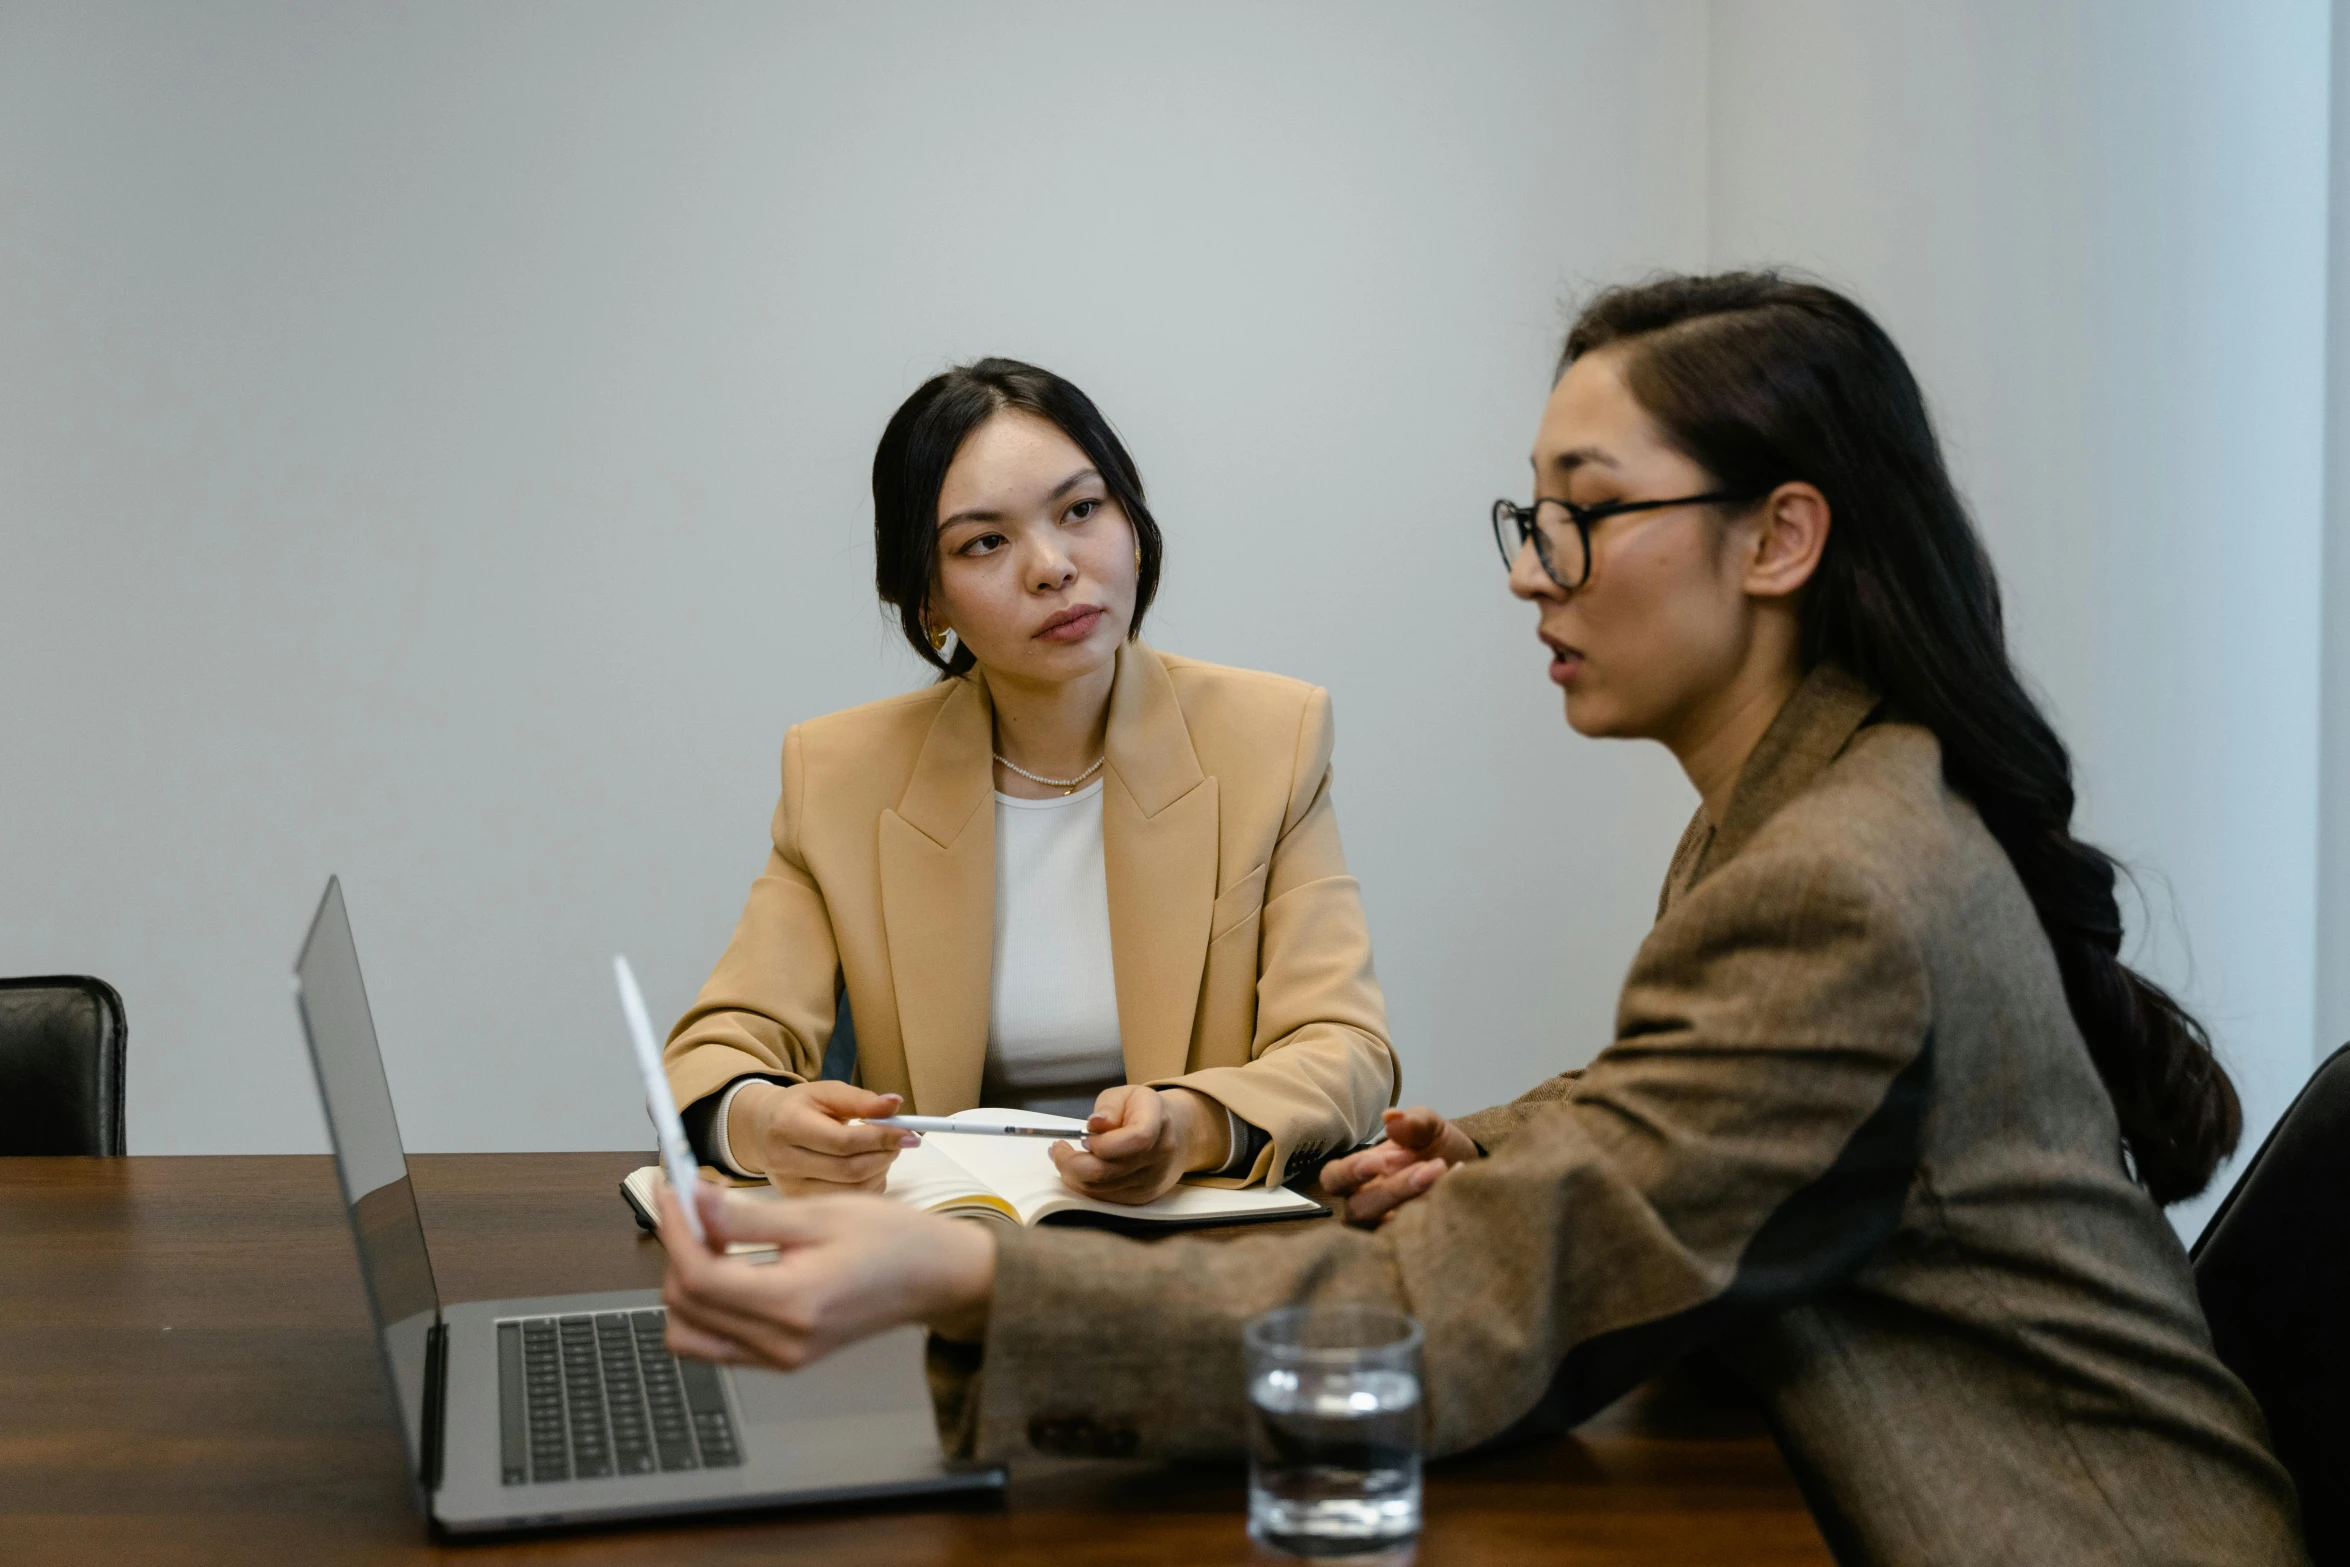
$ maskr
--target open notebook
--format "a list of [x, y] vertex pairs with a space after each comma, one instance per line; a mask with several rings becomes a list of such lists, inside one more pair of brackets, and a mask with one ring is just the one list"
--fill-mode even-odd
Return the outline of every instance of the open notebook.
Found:
[[[888, 1172], [887, 1195], [928, 1211], [1030, 1226], [1058, 1218], [1065, 1222], [1157, 1228], [1228, 1224], [1312, 1216], [1327, 1212], [1319, 1202], [1285, 1189], [1258, 1187], [1237, 1189], [1183, 1183], [1147, 1205], [1124, 1205], [1088, 1198], [1065, 1188], [1049, 1155], [1050, 1139], [927, 1133], [919, 1146], [902, 1151]], [[1083, 1122], [1018, 1110], [978, 1108], [951, 1118], [1083, 1131]], [[661, 1173], [655, 1165], [630, 1172], [621, 1185], [624, 1197], [649, 1229]], [[764, 1184], [743, 1191], [776, 1196]]]

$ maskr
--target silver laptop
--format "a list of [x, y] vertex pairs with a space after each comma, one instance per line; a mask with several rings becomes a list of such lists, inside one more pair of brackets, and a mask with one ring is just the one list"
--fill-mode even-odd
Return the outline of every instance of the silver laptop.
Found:
[[656, 1290], [442, 1304], [438, 1296], [339, 883], [331, 878], [296, 966], [297, 995], [417, 1499], [432, 1526], [455, 1535], [732, 1509], [1002, 1486], [1002, 1470], [951, 1468], [937, 1442], [917, 1329], [881, 1335], [793, 1375], [720, 1367], [670, 1356]]

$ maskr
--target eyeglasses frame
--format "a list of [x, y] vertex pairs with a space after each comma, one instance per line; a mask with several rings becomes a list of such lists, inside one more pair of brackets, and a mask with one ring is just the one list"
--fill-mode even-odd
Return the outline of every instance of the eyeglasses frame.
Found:
[[[1520, 506], [1504, 497], [1494, 501], [1490, 516], [1495, 541], [1507, 568], [1514, 568], [1518, 552], [1532, 542], [1539, 563], [1552, 582], [1564, 591], [1577, 591], [1589, 581], [1594, 561], [1590, 531], [1599, 523], [1615, 516], [1661, 510], [1685, 505], [1745, 503], [1762, 498], [1747, 492], [1716, 491], [1667, 499], [1612, 501], [1583, 505], [1552, 497], [1538, 497], [1531, 506]], [[1583, 573], [1572, 583], [1561, 577], [1538, 519], [1540, 507], [1546, 503], [1563, 509], [1576, 526], [1582, 547]], [[1503, 532], [1505, 518], [1517, 534], [1517, 547], [1510, 547]]]

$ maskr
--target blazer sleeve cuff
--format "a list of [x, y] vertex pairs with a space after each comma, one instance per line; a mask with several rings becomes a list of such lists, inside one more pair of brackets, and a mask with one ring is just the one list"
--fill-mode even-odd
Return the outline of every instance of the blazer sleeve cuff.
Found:
[[704, 1040], [682, 1050], [673, 1048], [665, 1063], [674, 1098], [682, 1110], [720, 1092], [742, 1077], [758, 1077], [788, 1085], [806, 1080], [786, 1067], [728, 1043]]
[[1260, 1158], [1271, 1143], [1271, 1134], [1246, 1121], [1228, 1106], [1223, 1106], [1227, 1121], [1229, 1154], [1223, 1165], [1202, 1174], [1216, 1177], [1247, 1176], [1253, 1172]]
[[[1377, 1131], [1384, 1102], [1391, 1101], [1393, 1080], [1383, 1046], [1376, 1055], [1325, 1037], [1310, 1050], [1277, 1049], [1246, 1066], [1208, 1068], [1151, 1083], [1153, 1087], [1182, 1086], [1214, 1100], [1251, 1133], [1262, 1132], [1263, 1142], [1250, 1136], [1244, 1161], [1236, 1138], [1235, 1155], [1221, 1169], [1197, 1179], [1248, 1185], [1280, 1185], [1300, 1176], [1326, 1158], [1343, 1152]], [[1376, 1073], [1363, 1070], [1365, 1063], [1375, 1063]]]
[[734, 1100], [745, 1087], [760, 1082], [789, 1086], [784, 1080], [764, 1074], [738, 1077], [727, 1085], [716, 1095], [708, 1126], [707, 1152], [712, 1156], [709, 1161], [732, 1175], [749, 1180], [760, 1179], [760, 1174], [747, 1167], [734, 1155], [728, 1135], [730, 1112]]

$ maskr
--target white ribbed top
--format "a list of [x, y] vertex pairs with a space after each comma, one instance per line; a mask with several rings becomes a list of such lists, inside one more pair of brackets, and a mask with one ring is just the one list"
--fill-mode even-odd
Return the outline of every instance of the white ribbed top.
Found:
[[1074, 794], [1035, 801], [996, 794], [996, 884], [987, 1066], [989, 1102], [1080, 1117], [1089, 1113], [1098, 1090], [1125, 1081], [1112, 952], [1102, 831], [1103, 783], [1099, 778]]

